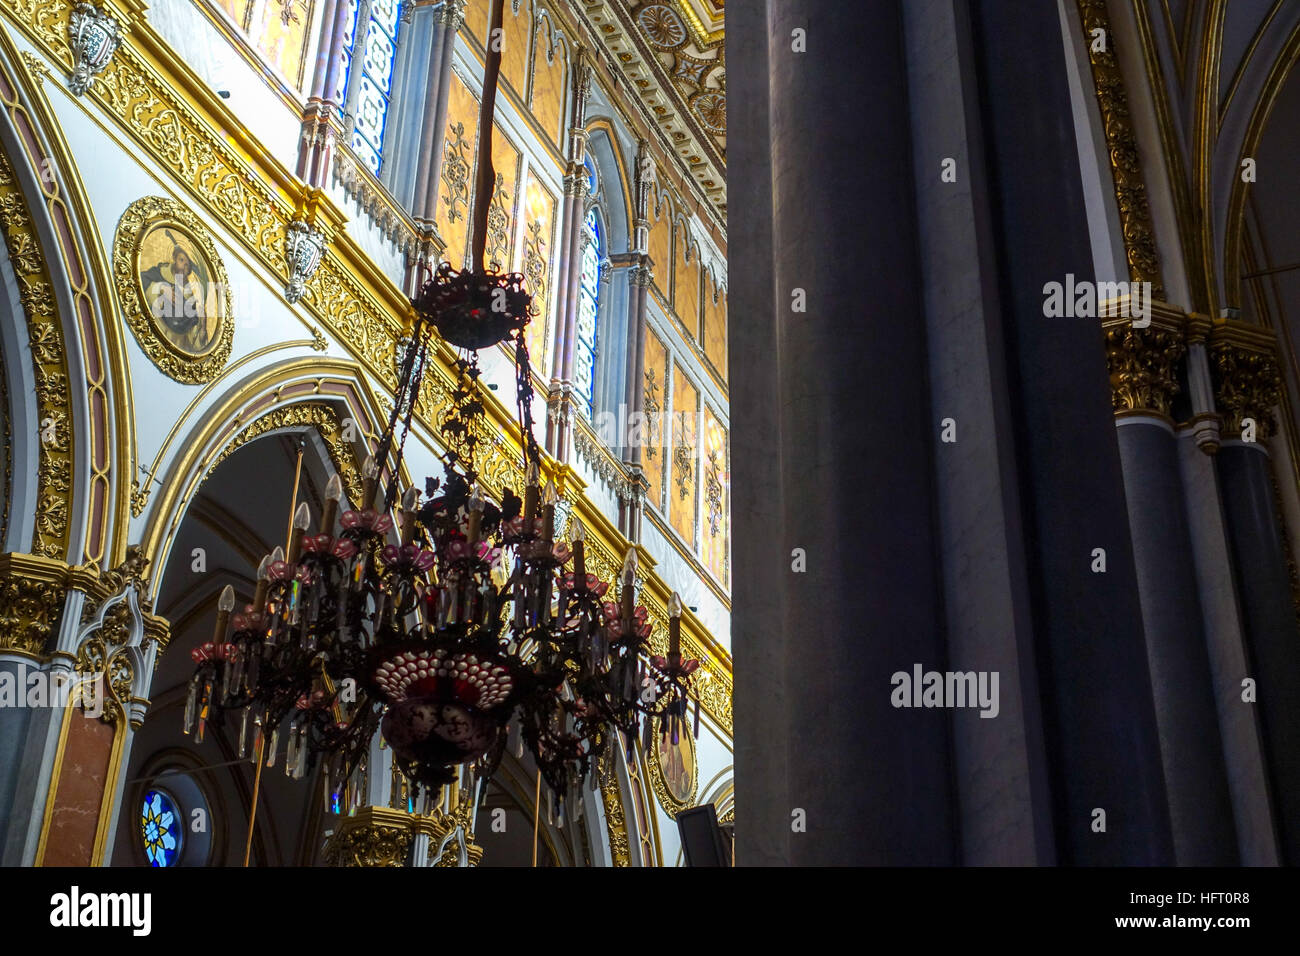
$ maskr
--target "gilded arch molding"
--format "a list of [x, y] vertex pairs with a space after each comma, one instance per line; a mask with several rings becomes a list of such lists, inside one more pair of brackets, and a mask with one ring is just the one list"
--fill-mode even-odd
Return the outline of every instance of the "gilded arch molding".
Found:
[[[39, 442], [37, 501], [43, 515], [54, 504], [32, 543], [32, 553], [102, 570], [119, 565], [126, 557], [127, 511], [133, 448], [133, 422], [119, 398], [131, 392], [122, 337], [115, 321], [106, 261], [95, 243], [81, 239], [94, 234], [86, 193], [70, 151], [44, 94], [47, 71], [32, 55], [19, 52], [7, 32], [0, 29], [0, 99], [7, 178], [7, 208], [12, 214], [22, 206], [25, 228], [8, 213], [4, 231], [20, 284], [33, 290], [22, 294], [29, 321], [44, 325], [39, 342], [32, 340], [36, 377], [39, 418], [58, 435], [66, 420], [66, 441]], [[33, 257], [43, 266], [39, 274], [25, 270]], [[63, 368], [47, 360], [57, 347]], [[61, 390], [68, 399], [56, 408], [55, 395]], [[27, 306], [30, 297], [39, 314]]]
[[[191, 500], [218, 463], [242, 445], [269, 432], [286, 428], [314, 428], [319, 431], [336, 468], [358, 500], [360, 479], [355, 454], [342, 436], [342, 420], [351, 417], [356, 424], [358, 440], [372, 442], [383, 426], [382, 410], [356, 363], [340, 359], [310, 357], [273, 365], [232, 389], [200, 415], [181, 440], [181, 449], [160, 479], [159, 494], [151, 505], [142, 537], [143, 553], [158, 567], [165, 566], [166, 554]], [[156, 596], [162, 575], [155, 575], [151, 588]], [[348, 413], [340, 417], [337, 408], [345, 407]]]
[[38, 458], [35, 503], [37, 514], [30, 551], [37, 556], [62, 560], [67, 554], [69, 543], [69, 523], [73, 507], [73, 414], [63, 329], [54, 308], [52, 285], [43, 248], [36, 234], [29, 208], [6, 152], [0, 151], [0, 226], [18, 286], [31, 354], [39, 434], [36, 443]]

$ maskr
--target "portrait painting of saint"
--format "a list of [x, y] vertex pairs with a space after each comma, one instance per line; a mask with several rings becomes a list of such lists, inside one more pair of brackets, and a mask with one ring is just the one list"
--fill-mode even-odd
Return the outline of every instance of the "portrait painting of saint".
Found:
[[658, 742], [658, 763], [666, 788], [673, 799], [679, 803], [686, 804], [692, 800], [695, 784], [695, 754], [691, 735], [688, 731], [680, 734], [678, 743], [673, 744], [669, 735], [661, 735]]
[[219, 291], [213, 280], [211, 267], [192, 239], [175, 225], [163, 222], [154, 224], [140, 241], [138, 265], [144, 303], [161, 337], [174, 348], [190, 356], [199, 356], [210, 350], [216, 342], [223, 319]]

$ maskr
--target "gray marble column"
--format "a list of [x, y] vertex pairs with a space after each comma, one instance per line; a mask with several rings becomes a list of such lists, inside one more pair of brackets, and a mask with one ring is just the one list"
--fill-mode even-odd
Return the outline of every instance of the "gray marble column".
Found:
[[[807, 0], [798, 4], [754, 0], [728, 12], [729, 188], [730, 369], [732, 393], [736, 751], [738, 864], [946, 864], [957, 859], [947, 711], [893, 707], [891, 676], [900, 670], [944, 668], [931, 489], [931, 428], [917, 252], [902, 21], [898, 4]], [[845, 103], [857, 104], [863, 114], [844, 122]]]
[[1258, 714], [1269, 766], [1277, 829], [1283, 864], [1300, 865], [1300, 636], [1272, 485], [1268, 454], [1262, 443], [1227, 440], [1219, 450], [1217, 461], [1239, 601], [1249, 652], [1247, 676], [1256, 682]]
[[1188, 866], [1234, 866], [1240, 861], [1199, 599], [1191, 538], [1184, 504], [1176, 438], [1169, 420], [1153, 415], [1136, 415], [1116, 420], [1147, 648], [1168, 799], [1176, 863]]
[[446, 117], [454, 50], [458, 31], [464, 20], [465, 0], [447, 0], [436, 15], [432, 42], [431, 60], [428, 73], [424, 115], [422, 124], [420, 153], [415, 182], [415, 192], [411, 212], [418, 224], [432, 223], [435, 219], [445, 135]]
[[[1005, 333], [1022, 513], [1014, 529], [1025, 541], [1058, 861], [1086, 865], [1148, 865], [1173, 863], [1173, 846], [1121, 464], [1102, 331], [1095, 317], [1047, 317], [1044, 308], [1044, 285], [1091, 274], [1092, 258], [1059, 11], [1054, 3], [1017, 4], [978, 0], [970, 4], [993, 234], [997, 244], [989, 264], [996, 273]], [[1105, 554], [1105, 571], [1097, 564], [1099, 549]]]

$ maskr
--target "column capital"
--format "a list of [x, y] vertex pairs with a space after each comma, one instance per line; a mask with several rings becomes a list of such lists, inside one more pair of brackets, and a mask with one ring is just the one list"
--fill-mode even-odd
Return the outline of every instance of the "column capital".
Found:
[[357, 810], [354, 816], [341, 818], [337, 828], [326, 844], [324, 858], [328, 865], [339, 867], [405, 867], [415, 832], [414, 818], [407, 813], [386, 807], [368, 806]]
[[1281, 379], [1275, 334], [1270, 330], [1234, 319], [1221, 319], [1214, 322], [1207, 341], [1215, 399], [1224, 418], [1224, 433], [1235, 437], [1242, 434], [1245, 419], [1255, 421], [1255, 435], [1258, 440], [1265, 440], [1277, 432], [1271, 409], [1280, 401]]
[[1147, 326], [1136, 325], [1134, 319], [1126, 315], [1103, 320], [1108, 368], [1110, 373], [1113, 409], [1116, 416], [1152, 413], [1169, 418], [1173, 399], [1179, 389], [1177, 366], [1186, 351], [1185, 322], [1182, 313], [1172, 309], [1158, 309], [1151, 303]]
[[465, 22], [465, 9], [467, 0], [445, 0], [438, 16], [439, 22], [457, 32]]

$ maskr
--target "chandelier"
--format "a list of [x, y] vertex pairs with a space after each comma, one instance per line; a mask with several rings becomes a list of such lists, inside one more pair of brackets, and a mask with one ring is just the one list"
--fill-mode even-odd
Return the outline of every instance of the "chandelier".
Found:
[[[284, 773], [298, 780], [320, 767], [327, 807], [341, 813], [366, 804], [371, 747], [377, 733], [411, 786], [412, 806], [430, 803], [468, 767], [469, 791], [491, 776], [508, 747], [519, 757], [526, 747], [551, 792], [550, 805], [562, 826], [566, 807], [579, 807], [582, 786], [595, 787], [598, 763], [619, 734], [630, 761], [641, 733], [647, 748], [656, 730], [675, 746], [686, 732], [695, 661], [681, 659], [680, 601], [675, 592], [669, 604], [668, 656], [649, 655], [651, 627], [645, 607], [636, 602], [636, 549], [629, 548], [617, 581], [604, 580], [587, 569], [585, 531], [577, 519], [567, 541], [556, 538], [556, 488], [540, 488], [541, 454], [533, 435], [531, 382], [525, 334], [532, 304], [521, 274], [494, 274], [482, 264], [490, 190], [492, 114], [501, 52], [489, 50], [480, 123], [486, 143], [478, 159], [472, 268], [457, 272], [444, 263], [411, 300], [415, 319], [403, 346], [392, 412], [372, 457], [364, 464], [361, 500], [346, 504], [339, 475], [330, 478], [318, 523], [305, 502], [295, 506], [289, 540], [261, 560], [253, 602], [236, 613], [234, 590], [227, 585], [220, 597], [212, 640], [192, 650], [195, 666], [184, 710], [184, 731], [201, 743], [209, 727], [238, 726], [238, 755], [272, 767], [284, 747]], [[512, 342], [526, 485], [489, 500], [475, 467], [476, 422], [483, 414], [476, 350]], [[429, 355], [437, 337], [458, 348], [457, 381], [442, 427], [444, 475], [397, 495], [402, 457]], [[501, 24], [502, 0], [495, 0], [492, 24]], [[699, 702], [695, 700], [693, 733], [699, 734]]]

